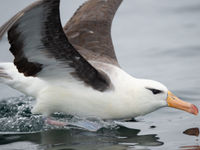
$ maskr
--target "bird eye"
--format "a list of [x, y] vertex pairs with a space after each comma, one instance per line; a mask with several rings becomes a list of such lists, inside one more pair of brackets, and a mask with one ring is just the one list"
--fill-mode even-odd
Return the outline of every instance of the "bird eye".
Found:
[[162, 93], [162, 91], [157, 89], [147, 88], [145, 88], [151, 91], [154, 95]]

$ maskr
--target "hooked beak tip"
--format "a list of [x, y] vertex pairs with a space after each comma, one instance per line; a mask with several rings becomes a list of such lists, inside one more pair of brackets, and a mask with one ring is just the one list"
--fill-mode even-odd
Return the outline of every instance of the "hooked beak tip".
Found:
[[168, 92], [168, 96], [167, 100], [168, 106], [178, 109], [183, 110], [192, 114], [197, 115], [198, 115], [198, 109], [195, 105], [184, 101], [180, 99], [173, 94], [169, 91]]
[[195, 115], [198, 115], [198, 111], [199, 113], [198, 109], [195, 105], [191, 104], [191, 113]]

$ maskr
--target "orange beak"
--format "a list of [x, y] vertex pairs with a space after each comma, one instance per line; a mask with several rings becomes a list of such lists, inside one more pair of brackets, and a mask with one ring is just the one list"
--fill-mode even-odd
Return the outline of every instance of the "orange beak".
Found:
[[185, 102], [181, 100], [169, 91], [168, 90], [168, 95], [167, 100], [168, 106], [171, 107], [178, 109], [183, 110], [192, 114], [197, 115], [198, 113], [198, 108], [194, 105], [190, 103], [186, 102]]

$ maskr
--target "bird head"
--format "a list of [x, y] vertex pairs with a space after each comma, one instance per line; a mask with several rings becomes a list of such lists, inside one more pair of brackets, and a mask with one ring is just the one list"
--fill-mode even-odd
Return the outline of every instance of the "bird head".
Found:
[[139, 87], [136, 91], [137, 96], [141, 97], [140, 98], [140, 102], [138, 103], [142, 102], [143, 108], [145, 110], [144, 112], [145, 114], [153, 111], [161, 107], [170, 107], [185, 111], [192, 114], [197, 115], [198, 113], [198, 108], [193, 104], [184, 101], [175, 96], [173, 93], [168, 90], [166, 86], [165, 86], [159, 82], [151, 80], [137, 79], [138, 81], [136, 82]]

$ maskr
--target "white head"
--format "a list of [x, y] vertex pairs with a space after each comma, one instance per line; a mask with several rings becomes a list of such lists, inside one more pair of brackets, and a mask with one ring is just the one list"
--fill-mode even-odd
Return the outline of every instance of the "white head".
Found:
[[134, 102], [133, 104], [136, 104], [137, 102], [137, 108], [134, 108], [136, 113], [134, 114], [139, 115], [143, 115], [151, 112], [159, 108], [167, 106], [183, 110], [196, 115], [198, 114], [198, 110], [196, 106], [192, 104], [185, 102], [181, 100], [171, 93], [167, 88], [167, 87], [160, 83], [156, 81], [143, 79], [135, 79], [134, 83], [135, 85], [133, 86], [138, 88], [134, 88], [134, 100], [133, 98]]

